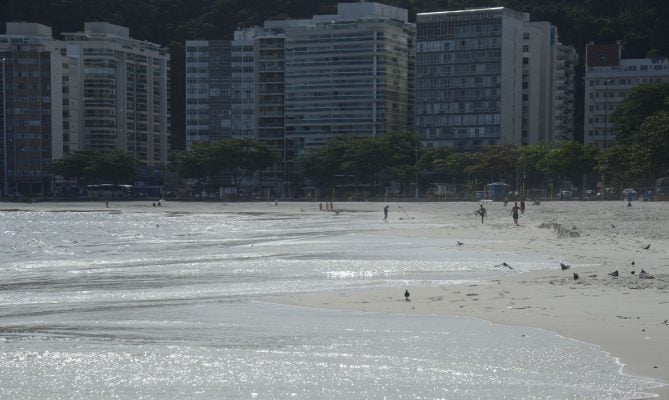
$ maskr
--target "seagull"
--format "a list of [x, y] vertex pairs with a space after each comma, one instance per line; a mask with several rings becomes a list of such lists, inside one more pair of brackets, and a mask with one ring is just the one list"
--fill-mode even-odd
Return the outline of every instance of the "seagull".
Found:
[[646, 246], [642, 247], [643, 249], [648, 250], [650, 248], [650, 244], [649, 244]]
[[410, 301], [409, 296], [410, 296], [410, 292], [409, 294], [408, 290], [405, 290], [404, 297], [405, 295], [405, 300], [408, 301]]
[[510, 265], [505, 262], [502, 263], [494, 266], [497, 267], [502, 267], [500, 266], [506, 267], [510, 269], [514, 269]]
[[631, 263], [632, 267], [633, 265], [634, 267], [635, 263], [634, 259]]
[[607, 275], [614, 277], [618, 277], [619, 275], [619, 274], [618, 270], [616, 270], [612, 272]]
[[574, 272], [573, 274], [573, 278], [574, 280], [578, 280], [579, 279], [579, 275], [578, 274]]
[[633, 269], [631, 272], [632, 275], [635, 275], [635, 271]]
[[613, 224], [611, 224], [611, 227], [615, 229], [615, 225]]
[[463, 246], [461, 245], [465, 244], [459, 241], [457, 241], [457, 245], [459, 246]]
[[566, 270], [570, 268], [570, 265], [566, 264], [565, 264], [561, 262], [560, 264], [561, 268], [562, 271]]
[[641, 279], [655, 279], [653, 275], [649, 274], [645, 271], [642, 269], [638, 277]]

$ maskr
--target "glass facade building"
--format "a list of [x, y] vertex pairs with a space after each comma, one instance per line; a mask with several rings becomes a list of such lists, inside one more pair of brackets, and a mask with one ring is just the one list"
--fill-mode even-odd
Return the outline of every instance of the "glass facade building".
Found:
[[[335, 15], [317, 15], [310, 19], [296, 20], [266, 21], [263, 26], [238, 30], [233, 41], [228, 42], [231, 49], [230, 61], [211, 57], [212, 41], [190, 41], [186, 43], [187, 142], [215, 140], [222, 137], [253, 137], [264, 141], [279, 157], [281, 165], [264, 172], [260, 180], [274, 186], [282, 186], [296, 167], [296, 161], [301, 154], [321, 146], [330, 138], [341, 135], [374, 136], [413, 129], [414, 123], [415, 25], [408, 22], [408, 10], [377, 3], [340, 3]], [[221, 92], [229, 93], [230, 105], [211, 105], [217, 81], [227, 82]], [[218, 124], [218, 110], [230, 113], [230, 123]], [[230, 65], [229, 73], [219, 65], [220, 75], [213, 73], [214, 64]]]
[[[481, 150], [487, 145], [510, 143], [524, 145], [568, 136], [573, 130], [562, 126], [559, 135], [555, 132], [557, 120], [564, 121], [565, 117], [554, 112], [556, 101], [573, 95], [573, 79], [558, 86], [554, 84], [556, 78], [555, 55], [563, 46], [557, 40], [557, 30], [547, 22], [530, 22], [529, 15], [501, 7], [424, 13], [417, 15], [416, 74], [416, 127], [423, 142], [428, 146], [446, 146], [462, 150]], [[574, 63], [563, 63], [563, 68], [571, 68], [573, 74]], [[573, 122], [573, 106], [570, 112]]]
[[297, 140], [303, 150], [322, 146], [330, 137], [349, 134], [359, 136], [378, 136], [394, 132], [406, 131], [412, 127], [413, 113], [409, 82], [414, 38], [413, 26], [401, 21], [370, 18], [362, 21], [321, 22], [286, 27], [286, 105], [285, 116], [286, 136]]

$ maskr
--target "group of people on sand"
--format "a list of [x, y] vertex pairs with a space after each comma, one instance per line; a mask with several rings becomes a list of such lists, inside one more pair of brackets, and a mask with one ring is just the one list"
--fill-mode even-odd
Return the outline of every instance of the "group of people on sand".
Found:
[[[334, 206], [332, 201], [328, 202], [326, 200], [325, 205], [325, 210], [328, 211], [334, 211]], [[323, 211], [323, 203], [319, 203], [319, 210], [322, 211]]]
[[[520, 206], [518, 202], [514, 202], [514, 205], [511, 210], [511, 214], [513, 218], [515, 226], [518, 226], [519, 213], [524, 214], [526, 204], [523, 197], [520, 202]], [[482, 202], [479, 209], [474, 212], [481, 217], [481, 223], [484, 223], [484, 220], [487, 215], [487, 211]], [[508, 198], [505, 198], [504, 203], [505, 207], [508, 203]]]

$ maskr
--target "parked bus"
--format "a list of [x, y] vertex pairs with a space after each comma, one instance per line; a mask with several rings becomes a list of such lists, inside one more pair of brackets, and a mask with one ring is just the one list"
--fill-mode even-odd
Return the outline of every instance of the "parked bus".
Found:
[[124, 185], [102, 184], [97, 185], [88, 185], [86, 188], [87, 193], [87, 197], [92, 199], [99, 198], [130, 198], [132, 195], [132, 185]]

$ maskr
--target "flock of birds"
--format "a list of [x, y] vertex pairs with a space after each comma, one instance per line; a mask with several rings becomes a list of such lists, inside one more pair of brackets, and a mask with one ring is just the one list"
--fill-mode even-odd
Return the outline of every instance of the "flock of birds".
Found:
[[[655, 279], [654, 276], [648, 273], [642, 268], [638, 276], [639, 279]], [[495, 265], [496, 268], [503, 267], [513, 270], [514, 268], [506, 262], [502, 262], [502, 263]], [[570, 265], [560, 261], [560, 267], [562, 271], [566, 271], [572, 267]], [[620, 275], [618, 269], [606, 275], [617, 278]], [[406, 301], [410, 301], [410, 294], [408, 290], [405, 290], [404, 296]], [[578, 280], [580, 277], [578, 273], [573, 272], [573, 280]], [[645, 250], [649, 250], [650, 244], [646, 245], [641, 248]], [[457, 246], [462, 246], [465, 244], [458, 240], [457, 242]], [[632, 270], [631, 273], [632, 275], [636, 275], [636, 271]], [[635, 261], [632, 261], [630, 265], [635, 266]]]
[[[638, 276], [639, 279], [655, 279], [655, 277], [647, 272], [642, 268]], [[607, 274], [607, 275], [615, 278], [619, 277], [620, 274], [618, 270], [614, 270], [613, 272]], [[560, 264], [562, 272], [570, 268], [570, 265], [561, 262]], [[574, 280], [578, 280], [580, 277], [578, 273], [574, 272], [573, 277]], [[649, 250], [650, 244], [642, 247], [643, 250]], [[632, 270], [630, 275], [636, 275], [636, 271]], [[635, 261], [632, 261], [630, 265], [635, 266]]]
[[[639, 279], [654, 279], [654, 276], [642, 269], [638, 275]], [[503, 261], [502, 263], [495, 265], [496, 268], [503, 267], [513, 270], [514, 268], [507, 263]], [[570, 265], [562, 262], [560, 262], [560, 266], [562, 271], [570, 269]], [[618, 277], [620, 271], [616, 270], [608, 274], [608, 275], [612, 277]], [[572, 276], [574, 280], [578, 280], [580, 277], [578, 273], [574, 272]], [[649, 250], [650, 244], [642, 247], [642, 249]], [[462, 246], [465, 244], [458, 240], [457, 243], [458, 246]], [[630, 272], [633, 275], [637, 274], [634, 270]], [[631, 264], [633, 267], [636, 263], [632, 260]], [[408, 301], [408, 290], [405, 294]]]

